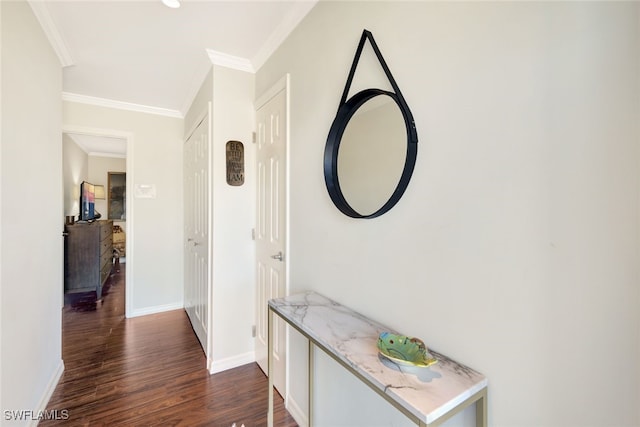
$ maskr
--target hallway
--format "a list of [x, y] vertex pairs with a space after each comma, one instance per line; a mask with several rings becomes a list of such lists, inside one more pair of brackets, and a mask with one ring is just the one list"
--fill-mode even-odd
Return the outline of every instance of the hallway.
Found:
[[[200, 426], [229, 427], [233, 425], [249, 427], [266, 426], [267, 398], [267, 379], [255, 363], [250, 364], [210, 376], [205, 367], [206, 360], [183, 309], [130, 319], [124, 317], [125, 263], [119, 272], [113, 275], [101, 304], [97, 304], [89, 298], [77, 297], [63, 309], [63, 356], [65, 371], [47, 407], [48, 411], [57, 411], [57, 420], [41, 421], [40, 426], [67, 425], [77, 426], [116, 425], [139, 426]], [[284, 408], [282, 400], [276, 393], [275, 424], [284, 427], [298, 426]]]

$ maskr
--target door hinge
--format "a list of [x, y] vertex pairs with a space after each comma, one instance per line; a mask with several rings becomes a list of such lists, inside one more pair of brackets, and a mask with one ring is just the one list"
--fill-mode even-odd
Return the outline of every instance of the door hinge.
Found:
[[251, 233], [252, 240], [256, 240], [256, 233], [255, 228], [252, 228]]
[[257, 136], [256, 132], [252, 132], [252, 142], [255, 143], [257, 142]]
[[252, 327], [252, 337], [255, 338], [256, 336], [256, 327], [254, 324]]

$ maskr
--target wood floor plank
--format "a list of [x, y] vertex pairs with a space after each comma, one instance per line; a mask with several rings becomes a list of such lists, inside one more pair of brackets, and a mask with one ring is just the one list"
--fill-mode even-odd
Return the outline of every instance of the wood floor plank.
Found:
[[[48, 405], [47, 410], [68, 410], [69, 419], [43, 420], [39, 426], [197, 426], [230, 427], [235, 423], [237, 427], [261, 427], [266, 425], [268, 386], [266, 378], [255, 362], [211, 376], [206, 369], [206, 358], [183, 310], [178, 310], [130, 319], [124, 318], [124, 281], [126, 265], [122, 263], [120, 271], [112, 277], [101, 303], [96, 303], [92, 295], [77, 295], [63, 311], [63, 356], [65, 371]], [[275, 425], [285, 427], [298, 427], [285, 408], [281, 397], [275, 392]]]

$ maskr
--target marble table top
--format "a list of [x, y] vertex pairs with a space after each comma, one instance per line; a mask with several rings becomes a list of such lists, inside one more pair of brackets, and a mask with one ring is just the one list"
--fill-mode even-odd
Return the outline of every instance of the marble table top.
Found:
[[368, 382], [370, 386], [376, 388], [390, 400], [395, 402], [424, 423], [430, 424], [487, 386], [487, 380], [484, 375], [441, 354], [430, 349], [428, 350], [439, 362], [427, 368], [399, 365], [378, 354], [377, 341], [379, 334], [384, 331], [396, 332], [317, 293], [307, 292], [282, 298], [269, 300], [268, 304], [272, 310], [289, 323], [301, 331], [326, 351], [344, 363]]

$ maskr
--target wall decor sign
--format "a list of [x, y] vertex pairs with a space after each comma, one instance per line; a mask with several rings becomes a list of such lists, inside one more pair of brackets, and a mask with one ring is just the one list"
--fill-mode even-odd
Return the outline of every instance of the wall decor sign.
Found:
[[238, 141], [228, 141], [226, 144], [226, 166], [227, 170], [226, 177], [228, 185], [235, 186], [240, 186], [244, 184], [244, 146], [242, 142]]

